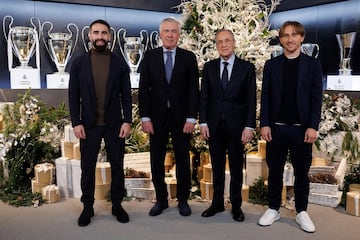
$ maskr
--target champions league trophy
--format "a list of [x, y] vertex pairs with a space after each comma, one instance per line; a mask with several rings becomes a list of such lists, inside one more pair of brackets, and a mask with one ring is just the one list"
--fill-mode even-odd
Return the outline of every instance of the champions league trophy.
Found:
[[[32, 17], [30, 20], [32, 27], [20, 26], [12, 26], [14, 20], [12, 16], [8, 15], [3, 18], [3, 31], [7, 42], [8, 62], [8, 66], [10, 73], [10, 82], [11, 88], [20, 89], [37, 88], [41, 88], [40, 79], [40, 59], [39, 42], [39, 38], [34, 21], [36, 21], [40, 29], [40, 22], [38, 18]], [[34, 68], [28, 65], [30, 58], [36, 53], [36, 67]], [[13, 62], [13, 58], [14, 54], [17, 57], [21, 65], [13, 67], [16, 64]], [[6, 22], [8, 19], [10, 21], [7, 26]], [[7, 31], [7, 27], [8, 29], [8, 34]]]
[[122, 28], [117, 32], [119, 46], [121, 53], [128, 64], [130, 68], [130, 79], [132, 88], [139, 88], [139, 80], [140, 76], [137, 70], [143, 57], [148, 45], [149, 39], [148, 33], [145, 29], [140, 31], [140, 37], [126, 37], [126, 30]]
[[355, 41], [356, 33], [357, 32], [348, 32], [350, 33], [340, 34], [336, 34], [336, 36], [340, 50], [340, 58], [339, 71], [339, 75], [351, 75], [351, 71], [352, 71], [350, 64], [352, 49], [353, 46]]
[[[87, 53], [92, 47], [92, 44], [88, 37], [90, 32], [90, 28], [89, 26], [85, 26], [82, 28], [81, 35], [82, 39], [84, 48]], [[110, 28], [111, 38], [111, 42], [108, 43], [108, 47], [112, 53], [114, 49], [116, 44], [116, 30], [112, 27]]]
[[151, 32], [150, 36], [150, 40], [149, 42], [152, 49], [162, 46], [162, 44], [161, 40], [159, 36], [159, 33], [156, 31], [152, 31], [154, 32]]
[[[65, 70], [66, 66], [70, 59], [77, 44], [79, 32], [78, 26], [73, 23], [69, 23], [67, 26], [68, 33], [60, 32], [51, 32], [53, 28], [53, 24], [49, 21], [45, 21], [41, 26], [42, 38], [47, 51], [56, 66], [58, 71], [54, 74], [47, 74], [47, 88], [68, 88], [69, 74]], [[46, 32], [46, 26], [48, 26], [48, 30]], [[70, 28], [73, 27], [73, 30]]]

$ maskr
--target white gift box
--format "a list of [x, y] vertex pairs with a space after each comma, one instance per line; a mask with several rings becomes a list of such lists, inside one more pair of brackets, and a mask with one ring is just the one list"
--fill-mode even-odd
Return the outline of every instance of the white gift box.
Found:
[[267, 180], [268, 174], [268, 169], [267, 164], [265, 158], [262, 157], [256, 154], [246, 154], [246, 182], [242, 183], [247, 185], [252, 186], [256, 180], [260, 177], [262, 177]]
[[64, 140], [68, 142], [79, 142], [79, 141], [78, 137], [77, 139], [73, 131], [73, 129], [71, 125], [65, 125], [64, 128]]
[[74, 198], [80, 198], [82, 194], [80, 182], [81, 178], [81, 162], [80, 160], [76, 160], [72, 159], [68, 161], [71, 161], [71, 169], [73, 193]]
[[73, 188], [72, 173], [71, 162], [70, 160], [64, 157], [60, 157], [60, 158], [55, 159], [56, 171], [56, 178], [57, 186], [59, 187], [61, 196], [68, 197], [74, 197]]

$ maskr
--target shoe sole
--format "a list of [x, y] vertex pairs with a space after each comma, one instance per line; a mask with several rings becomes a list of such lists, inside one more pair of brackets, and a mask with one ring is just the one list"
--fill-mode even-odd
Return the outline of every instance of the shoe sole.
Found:
[[263, 227], [267, 227], [272, 225], [272, 224], [280, 219], [280, 215], [279, 217], [275, 218], [273, 222], [269, 224], [265, 225], [261, 224], [258, 222], [258, 225]]
[[311, 231], [309, 231], [303, 228], [297, 219], [295, 219], [296, 223], [300, 226], [301, 230], [307, 233], [313, 233], [317, 230]]

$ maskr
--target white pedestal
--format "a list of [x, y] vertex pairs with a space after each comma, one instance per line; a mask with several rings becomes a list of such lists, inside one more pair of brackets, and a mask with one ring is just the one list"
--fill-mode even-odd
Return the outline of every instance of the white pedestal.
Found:
[[264, 177], [262, 178], [267, 179], [268, 175], [268, 169], [267, 164], [265, 158], [262, 157], [256, 154], [247, 154], [246, 157], [246, 182], [242, 183], [246, 185], [252, 186], [259, 177]]
[[81, 161], [72, 159], [67, 161], [71, 161], [71, 166], [72, 180], [73, 192], [74, 198], [80, 198], [82, 194], [80, 182], [81, 178], [81, 167], [80, 165]]
[[10, 81], [11, 89], [30, 89], [28, 88], [35, 89], [39, 89], [41, 88], [40, 75], [40, 71], [39, 69], [29, 68], [13, 68], [15, 69], [10, 69]]
[[139, 88], [140, 74], [138, 73], [130, 73], [130, 76], [131, 88]]
[[340, 90], [355, 91], [359, 91], [360, 89], [360, 75], [328, 75], [327, 78], [327, 85], [326, 89], [329, 90]]
[[48, 74], [46, 75], [47, 81], [47, 88], [50, 89], [66, 89], [68, 88], [69, 80], [70, 75], [66, 73], [64, 74], [55, 73], [53, 74]]

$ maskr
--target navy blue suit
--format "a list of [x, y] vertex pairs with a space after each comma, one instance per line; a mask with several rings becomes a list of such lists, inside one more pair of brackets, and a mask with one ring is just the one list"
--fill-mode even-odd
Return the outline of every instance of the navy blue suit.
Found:
[[242, 175], [244, 147], [241, 140], [242, 132], [245, 127], [255, 128], [256, 124], [256, 88], [255, 69], [254, 65], [237, 57], [236, 56], [230, 77], [230, 79], [224, 92], [222, 88], [220, 78], [220, 58], [207, 62], [204, 66], [201, 84], [200, 105], [200, 123], [206, 123], [209, 129], [209, 145], [213, 174], [213, 180], [214, 192], [212, 205], [221, 209], [224, 205], [225, 156], [227, 151], [229, 158], [229, 164], [231, 177], [230, 186], [230, 199], [233, 209], [240, 209], [242, 202], [241, 194], [242, 182]]
[[269, 207], [278, 210], [281, 204], [281, 191], [283, 183], [283, 172], [288, 153], [290, 150], [291, 159], [295, 172], [295, 205], [297, 212], [306, 211], [308, 202], [309, 186], [308, 172], [312, 159], [312, 143], [304, 143], [305, 131], [309, 128], [317, 130], [320, 121], [322, 98], [322, 70], [320, 61], [301, 53], [299, 60], [296, 93], [296, 106], [298, 110], [298, 121], [296, 124], [292, 123], [278, 123], [282, 102], [287, 100], [282, 98], [283, 92], [289, 90], [283, 88], [284, 82], [283, 76], [284, 68], [285, 56], [281, 55], [267, 61], [264, 67], [261, 102], [260, 127], [270, 127], [272, 136], [272, 141], [267, 143], [267, 151], [266, 156], [269, 169]]
[[95, 173], [97, 158], [100, 147], [101, 139], [105, 139], [107, 158], [111, 165], [112, 182], [111, 183], [111, 199], [113, 204], [118, 205], [121, 201], [124, 195], [124, 182], [123, 159], [124, 155], [125, 139], [119, 138], [120, 129], [122, 124], [126, 122], [131, 124], [132, 120], [132, 111], [131, 107], [132, 99], [128, 65], [123, 59], [118, 57], [114, 54], [110, 52], [110, 63], [107, 82], [104, 109], [104, 118], [105, 126], [97, 126], [96, 121], [96, 95], [94, 81], [92, 75], [90, 53], [86, 53], [74, 59], [71, 68], [69, 86], [69, 106], [71, 119], [73, 127], [79, 125], [83, 125], [85, 129], [86, 139], [80, 139], [81, 163], [81, 184], [82, 194], [81, 201], [86, 205], [92, 205], [94, 201]]

